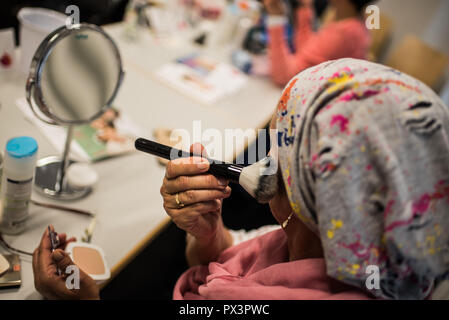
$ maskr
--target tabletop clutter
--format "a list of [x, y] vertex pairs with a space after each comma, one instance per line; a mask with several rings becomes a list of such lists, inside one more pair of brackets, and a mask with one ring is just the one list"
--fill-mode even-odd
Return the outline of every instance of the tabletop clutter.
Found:
[[[26, 232], [26, 224], [29, 214], [30, 204], [34, 203], [31, 198], [38, 147], [36, 140], [31, 137], [23, 136], [10, 139], [7, 143], [4, 157], [1, 161], [0, 224], [0, 233], [10, 235], [20, 235]], [[90, 243], [95, 222], [95, 216], [86, 230], [81, 242], [70, 243], [65, 249], [75, 263], [83, 270], [89, 274], [99, 283], [110, 278], [110, 270], [107, 263], [105, 254], [101, 248]], [[10, 254], [4, 255], [0, 254], [0, 288], [19, 287], [21, 283], [19, 254]], [[12, 251], [22, 252], [8, 246], [2, 236], [2, 244]], [[63, 210], [77, 210], [62, 206], [52, 207]]]
[[131, 40], [135, 40], [138, 34], [137, 30], [144, 28], [149, 30], [157, 40], [163, 43], [176, 43], [181, 39], [190, 41], [202, 47], [221, 47], [225, 46], [231, 48], [229, 63], [244, 73], [256, 75], [267, 75], [266, 60], [260, 58], [266, 56], [267, 46], [266, 13], [261, 2], [256, 0], [236, 0], [232, 1], [220, 0], [199, 0], [150, 1], [134, 0], [129, 3], [124, 19], [125, 25], [125, 36]]
[[[43, 196], [56, 200], [73, 200], [83, 198], [91, 192], [98, 179], [98, 175], [93, 168], [86, 163], [75, 163], [70, 158], [70, 147], [74, 137], [87, 160], [96, 160], [130, 151], [132, 138], [117, 130], [116, 123], [123, 119], [117, 109], [112, 109], [111, 104], [120, 86], [123, 74], [118, 48], [109, 36], [99, 27], [85, 24], [70, 29], [62, 23], [61, 15], [50, 10], [25, 8], [18, 13], [24, 31], [22, 37], [29, 36], [31, 42], [36, 42], [36, 48], [23, 48], [22, 59], [27, 59], [29, 67], [26, 89], [27, 103], [33, 114], [29, 119], [36, 119], [55, 128], [66, 128], [63, 132], [55, 136], [66, 136], [62, 157], [52, 156], [38, 160], [38, 143], [33, 137], [25, 136], [13, 137], [7, 141], [2, 166], [0, 201], [0, 231], [2, 235], [20, 235], [26, 233], [30, 204], [86, 215], [91, 213], [68, 207], [43, 203], [31, 199], [33, 188]], [[65, 249], [78, 266], [98, 281], [107, 280], [111, 275], [103, 250], [95, 245], [78, 242], [70, 242]], [[12, 286], [18, 285], [7, 280], [21, 271], [16, 262], [17, 256], [1, 256], [2, 276], [0, 283], [8, 283]], [[48, 228], [53, 251], [59, 248], [58, 233]], [[31, 255], [30, 253], [11, 247], [1, 235], [1, 242], [5, 248], [16, 253]], [[91, 242], [95, 219], [93, 215], [93, 222], [86, 230], [84, 241]], [[33, 32], [33, 30], [42, 31], [42, 24], [49, 27], [49, 32]], [[70, 74], [74, 77], [67, 83], [66, 74]], [[72, 50], [75, 45], [80, 49], [73, 54]]]

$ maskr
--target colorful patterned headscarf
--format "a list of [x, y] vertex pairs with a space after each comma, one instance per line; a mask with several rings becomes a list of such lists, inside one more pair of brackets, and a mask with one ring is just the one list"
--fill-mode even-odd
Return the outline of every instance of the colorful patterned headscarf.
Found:
[[292, 209], [307, 226], [319, 235], [323, 246], [328, 275], [347, 283], [366, 289], [378, 297], [398, 299], [425, 299], [432, 289], [435, 278], [449, 276], [449, 110], [432, 90], [417, 80], [385, 66], [355, 59], [342, 59], [323, 63], [306, 70], [292, 79], [285, 88], [277, 109], [277, 123], [280, 166]]

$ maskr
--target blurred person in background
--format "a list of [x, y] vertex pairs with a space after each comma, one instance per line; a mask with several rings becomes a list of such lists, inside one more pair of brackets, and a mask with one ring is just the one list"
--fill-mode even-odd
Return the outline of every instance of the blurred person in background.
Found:
[[313, 0], [297, 0], [297, 5], [295, 9], [296, 22], [294, 34], [294, 42], [295, 52], [291, 52], [284, 36], [284, 26], [287, 21], [286, 14], [286, 7], [283, 0], [264, 0], [264, 5], [268, 15], [267, 23], [268, 29], [268, 53], [271, 66], [270, 75], [273, 81], [280, 86], [285, 85], [296, 73], [325, 61], [348, 57], [361, 59], [365, 59], [370, 45], [370, 35], [365, 26], [363, 10], [370, 0], [330, 0], [329, 4], [335, 13], [333, 20], [322, 27], [315, 33], [311, 27], [314, 20]]

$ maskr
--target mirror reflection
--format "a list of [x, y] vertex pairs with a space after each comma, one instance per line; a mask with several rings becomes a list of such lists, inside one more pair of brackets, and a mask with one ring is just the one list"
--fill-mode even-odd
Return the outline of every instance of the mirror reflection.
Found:
[[93, 30], [78, 30], [59, 40], [48, 55], [42, 69], [41, 82], [42, 96], [51, 113], [57, 118], [64, 121], [75, 122], [86, 121], [98, 115], [112, 97], [120, 76], [120, 70], [117, 64], [117, 58], [112, 42], [102, 34]]

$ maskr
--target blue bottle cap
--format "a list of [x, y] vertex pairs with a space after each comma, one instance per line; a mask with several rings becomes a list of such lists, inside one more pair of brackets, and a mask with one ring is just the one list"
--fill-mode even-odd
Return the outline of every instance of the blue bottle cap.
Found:
[[38, 148], [37, 141], [33, 138], [25, 136], [21, 137], [11, 138], [7, 143], [6, 147], [6, 151], [8, 155], [14, 158], [21, 158], [31, 156], [35, 154]]

